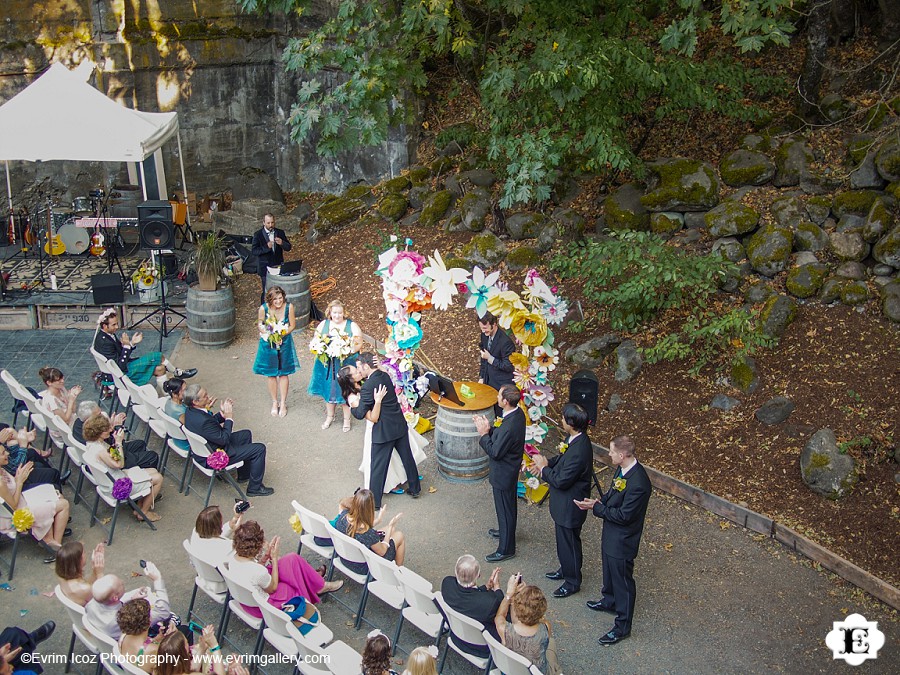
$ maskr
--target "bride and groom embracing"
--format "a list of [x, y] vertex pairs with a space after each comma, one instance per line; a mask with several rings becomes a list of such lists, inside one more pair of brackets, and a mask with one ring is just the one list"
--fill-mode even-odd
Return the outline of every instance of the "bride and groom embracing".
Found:
[[[362, 471], [369, 469], [367, 483], [376, 500], [375, 509], [380, 508], [385, 485], [396, 486], [405, 479], [408, 484], [407, 493], [415, 499], [419, 496], [421, 489], [417, 464], [426, 458], [423, 449], [428, 441], [408, 426], [402, 411], [390, 376], [378, 368], [375, 355], [369, 352], [364, 352], [359, 355], [355, 365], [345, 366], [338, 372], [338, 379], [344, 397], [350, 406], [354, 418], [367, 420]], [[398, 453], [399, 465], [394, 455], [394, 449]]]

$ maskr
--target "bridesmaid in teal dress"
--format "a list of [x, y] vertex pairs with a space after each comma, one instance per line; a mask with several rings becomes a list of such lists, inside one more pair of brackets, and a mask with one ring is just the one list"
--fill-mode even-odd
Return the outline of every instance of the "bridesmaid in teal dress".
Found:
[[266, 303], [260, 306], [258, 316], [258, 329], [262, 335], [265, 323], [273, 317], [279, 322], [286, 325], [286, 332], [280, 345], [272, 346], [268, 340], [261, 336], [256, 357], [253, 367], [253, 372], [267, 377], [268, 388], [272, 401], [271, 416], [285, 417], [287, 411], [286, 400], [289, 383], [289, 375], [295, 373], [297, 368], [297, 357], [291, 333], [296, 329], [296, 320], [293, 306], [286, 302], [286, 292], [279, 286], [273, 286], [266, 293]]
[[329, 358], [325, 364], [316, 358], [307, 393], [323, 398], [325, 402], [326, 414], [322, 429], [328, 429], [334, 420], [338, 404], [343, 408], [343, 431], [348, 432], [351, 428], [351, 414], [350, 409], [342, 395], [338, 379], [338, 372], [341, 367], [355, 363], [362, 343], [361, 331], [358, 325], [346, 316], [343, 304], [338, 300], [332, 300], [324, 312], [327, 318], [317, 326], [316, 331], [319, 335], [341, 335], [350, 337], [352, 353], [343, 359]]

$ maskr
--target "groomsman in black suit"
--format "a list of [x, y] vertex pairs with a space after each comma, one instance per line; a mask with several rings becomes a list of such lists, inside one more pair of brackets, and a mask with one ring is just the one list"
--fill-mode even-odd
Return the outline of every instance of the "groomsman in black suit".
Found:
[[549, 485], [550, 513], [555, 525], [557, 554], [560, 565], [558, 569], [545, 575], [548, 579], [564, 581], [553, 593], [554, 598], [564, 598], [579, 592], [582, 581], [582, 548], [581, 531], [587, 514], [574, 503], [586, 499], [590, 496], [593, 455], [592, 445], [586, 432], [588, 424], [588, 414], [579, 404], [569, 403], [563, 409], [562, 425], [568, 436], [561, 454], [549, 459], [539, 454], [532, 458], [539, 475]]
[[[514, 384], [514, 368], [509, 358], [516, 350], [515, 345], [506, 333], [499, 326], [498, 319], [488, 311], [478, 321], [481, 332], [480, 341], [480, 358], [479, 383], [486, 384], [498, 390], [505, 384]], [[500, 408], [495, 405], [495, 415], [499, 416], [501, 412]]]
[[392, 453], [395, 448], [400, 457], [407, 475], [408, 488], [407, 493], [413, 498], [418, 498], [421, 490], [417, 467], [410, 448], [408, 425], [399, 404], [390, 376], [377, 368], [374, 354], [367, 352], [359, 354], [355, 367], [355, 379], [359, 381], [366, 378], [359, 393], [359, 401], [356, 407], [351, 408], [352, 415], [361, 421], [365, 416], [374, 406], [376, 388], [383, 386], [388, 391], [382, 400], [379, 418], [373, 425], [372, 436], [370, 483], [369, 487], [375, 498], [375, 508], [380, 509], [385, 482]]
[[253, 234], [251, 254], [258, 257], [258, 267], [257, 271], [261, 279], [262, 286], [260, 303], [264, 304], [265, 300], [267, 277], [267, 267], [273, 267], [280, 266], [284, 261], [283, 251], [291, 251], [291, 244], [283, 230], [275, 227], [275, 220], [273, 214], [267, 213], [263, 216], [264, 226]]
[[495, 563], [512, 558], [515, 554], [515, 540], [517, 517], [517, 483], [524, 450], [526, 421], [519, 404], [522, 394], [514, 384], [501, 385], [496, 403], [502, 410], [502, 417], [498, 417], [493, 426], [485, 416], [475, 415], [473, 419], [480, 437], [480, 445], [489, 457], [489, 481], [492, 487], [499, 528], [489, 530], [488, 534], [500, 540], [496, 552], [485, 556], [488, 562]]
[[613, 465], [617, 467], [610, 489], [599, 499], [587, 499], [574, 502], [582, 510], [592, 509], [594, 516], [604, 519], [601, 548], [603, 575], [602, 596], [600, 600], [586, 602], [591, 610], [616, 613], [615, 626], [598, 640], [601, 645], [613, 645], [630, 635], [636, 596], [636, 588], [633, 576], [634, 560], [637, 555], [652, 487], [645, 469], [637, 460], [634, 454], [634, 443], [628, 435], [615, 437], [610, 443], [609, 454]]

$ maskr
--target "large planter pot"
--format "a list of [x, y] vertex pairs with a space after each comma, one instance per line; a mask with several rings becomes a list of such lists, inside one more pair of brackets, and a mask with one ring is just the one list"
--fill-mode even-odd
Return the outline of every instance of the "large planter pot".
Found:
[[207, 348], [222, 348], [227, 346], [234, 340], [236, 316], [233, 292], [230, 286], [216, 290], [204, 290], [198, 285], [192, 285], [188, 290], [186, 305], [187, 324], [190, 338], [193, 343]]

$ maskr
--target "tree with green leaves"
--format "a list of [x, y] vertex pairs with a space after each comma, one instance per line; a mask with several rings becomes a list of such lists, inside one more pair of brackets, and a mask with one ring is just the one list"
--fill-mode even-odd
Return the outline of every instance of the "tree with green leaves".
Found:
[[[334, 16], [319, 28], [289, 41], [284, 53], [285, 67], [304, 78], [289, 118], [295, 142], [316, 138], [316, 151], [329, 157], [349, 148], [383, 143], [391, 126], [413, 120], [408, 96], [427, 93], [430, 72], [439, 60], [451, 59], [479, 91], [486, 158], [501, 170], [504, 177], [501, 206], [547, 200], [557, 169], [599, 173], [635, 169], [640, 166], [632, 142], [659, 120], [686, 115], [693, 111], [713, 111], [749, 120], [762, 113], [751, 102], [766, 93], [777, 84], [706, 46], [724, 37], [742, 53], [787, 44], [800, 0], [732, 0], [715, 4], [698, 0], [339, 0]], [[237, 0], [248, 11], [304, 12], [313, 0]]]

